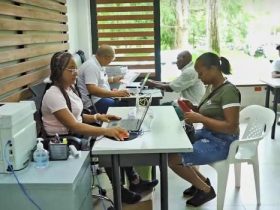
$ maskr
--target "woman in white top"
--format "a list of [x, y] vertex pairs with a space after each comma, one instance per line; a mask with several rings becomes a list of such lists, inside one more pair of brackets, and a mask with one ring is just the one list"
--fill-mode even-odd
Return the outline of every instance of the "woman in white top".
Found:
[[[50, 66], [51, 72], [50, 78], [52, 82], [52, 86], [47, 90], [43, 98], [41, 112], [42, 110], [42, 118], [44, 127], [46, 131], [47, 135], [51, 136], [57, 134], [61, 135], [74, 134], [89, 136], [98, 136], [103, 135], [112, 137], [118, 140], [123, 140], [129, 136], [129, 133], [125, 130], [119, 127], [108, 128], [96, 127], [89, 124], [99, 121], [107, 121], [121, 119], [118, 117], [113, 115], [97, 114], [94, 115], [82, 114], [83, 104], [73, 87], [76, 81], [78, 70], [71, 54], [67, 52], [58, 52], [53, 55]], [[130, 204], [138, 202], [141, 198], [140, 193], [151, 190], [157, 185], [158, 181], [157, 179], [150, 181], [142, 180], [136, 172], [133, 167], [125, 167], [124, 169], [129, 180], [129, 189], [127, 189], [122, 186], [121, 190], [122, 192], [122, 201]], [[111, 181], [112, 180], [110, 167], [105, 169]]]
[[44, 96], [42, 103], [42, 119], [47, 135], [51, 136], [57, 134], [61, 135], [73, 133], [88, 136], [97, 136], [104, 135], [116, 138], [118, 140], [122, 140], [129, 135], [127, 131], [119, 127], [109, 128], [103, 128], [90, 125], [92, 123], [99, 121], [107, 121], [120, 119], [119, 117], [112, 115], [106, 115], [96, 114], [94, 115], [82, 114], [83, 106], [82, 102], [78, 95], [73, 91], [75, 91], [73, 87], [77, 77], [77, 67], [70, 53], [64, 52], [58, 52], [52, 57], [50, 66], [51, 70], [50, 78], [53, 84], [47, 91]]

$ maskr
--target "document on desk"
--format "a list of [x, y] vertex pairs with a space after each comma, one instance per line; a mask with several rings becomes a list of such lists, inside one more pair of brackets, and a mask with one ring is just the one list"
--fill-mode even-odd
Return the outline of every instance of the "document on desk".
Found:
[[126, 85], [126, 86], [135, 81], [135, 79], [141, 74], [136, 72], [131, 71], [127, 71], [127, 72], [124, 76], [124, 77], [121, 81], [122, 83]]

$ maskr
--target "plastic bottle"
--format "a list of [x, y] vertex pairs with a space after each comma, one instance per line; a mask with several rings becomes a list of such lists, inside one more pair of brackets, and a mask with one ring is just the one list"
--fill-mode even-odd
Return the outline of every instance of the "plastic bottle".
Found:
[[43, 140], [42, 138], [38, 138], [37, 148], [34, 152], [33, 154], [33, 158], [35, 163], [35, 167], [38, 168], [46, 168], [48, 166], [49, 162], [49, 155], [48, 151], [43, 148], [43, 145], [41, 141]]
[[149, 129], [151, 129], [153, 120], [154, 118], [153, 110], [151, 109], [149, 109], [147, 113], [145, 121], [146, 121], [147, 127]]

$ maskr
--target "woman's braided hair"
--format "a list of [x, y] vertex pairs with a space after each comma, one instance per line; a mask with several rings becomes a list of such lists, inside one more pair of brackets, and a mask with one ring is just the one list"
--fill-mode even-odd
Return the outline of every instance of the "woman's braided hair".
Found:
[[63, 72], [69, 63], [72, 58], [72, 54], [71, 54], [68, 52], [57, 52], [52, 56], [50, 66], [51, 71], [50, 80], [52, 81], [52, 85], [54, 85], [58, 87], [65, 98], [68, 109], [72, 112], [72, 109], [70, 99], [68, 95], [63, 86], [62, 78], [63, 74]]

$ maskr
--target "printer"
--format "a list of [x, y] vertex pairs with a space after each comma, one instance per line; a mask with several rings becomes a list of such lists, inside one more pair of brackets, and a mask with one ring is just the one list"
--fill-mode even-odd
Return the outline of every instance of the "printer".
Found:
[[[34, 120], [34, 114], [36, 111], [36, 107], [34, 101], [20, 101], [22, 102], [10, 103], [6, 103], [0, 104], [0, 173], [9, 173], [8, 166], [8, 162], [12, 165], [14, 170], [19, 170], [24, 168], [28, 165], [30, 158], [32, 150], [36, 144], [37, 133], [36, 130], [36, 123]], [[10, 141], [10, 143], [7, 142]]]

